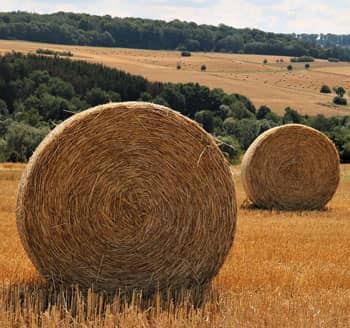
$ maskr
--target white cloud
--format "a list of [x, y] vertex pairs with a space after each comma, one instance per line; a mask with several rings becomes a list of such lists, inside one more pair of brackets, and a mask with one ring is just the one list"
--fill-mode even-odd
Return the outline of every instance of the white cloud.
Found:
[[46, 3], [42, 1], [38, 0], [1, 0], [0, 7], [0, 11], [4, 12], [7, 11], [11, 11], [16, 10], [34, 12], [44, 13], [58, 11], [62, 10], [63, 11], [71, 11], [77, 8], [69, 2], [54, 3], [54, 4], [50, 3]]

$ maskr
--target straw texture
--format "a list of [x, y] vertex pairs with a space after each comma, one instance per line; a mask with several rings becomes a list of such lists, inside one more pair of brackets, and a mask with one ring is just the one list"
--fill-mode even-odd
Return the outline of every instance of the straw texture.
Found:
[[236, 201], [234, 184], [229, 166], [211, 136], [193, 121], [165, 107], [148, 103], [128, 102], [103, 105], [75, 115], [54, 129], [40, 145], [31, 158], [21, 182], [17, 206], [17, 223], [21, 239], [28, 254], [38, 271], [47, 279], [68, 284], [77, 283], [84, 288], [94, 285], [97, 290], [114, 291], [119, 288], [126, 289], [163, 290], [169, 288], [188, 288], [204, 286], [209, 283], [219, 270], [232, 245], [236, 222]]
[[244, 188], [250, 201], [257, 207], [269, 209], [294, 210], [313, 210], [322, 209], [333, 196], [338, 186], [340, 173], [339, 156], [335, 146], [324, 134], [306, 126], [295, 124], [289, 124], [268, 130], [257, 138], [249, 148], [244, 156], [241, 168], [242, 180]]

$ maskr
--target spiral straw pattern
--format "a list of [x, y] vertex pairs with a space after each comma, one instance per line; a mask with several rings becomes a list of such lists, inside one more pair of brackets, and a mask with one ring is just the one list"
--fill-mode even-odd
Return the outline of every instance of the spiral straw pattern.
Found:
[[249, 199], [255, 206], [268, 209], [291, 210], [318, 210], [324, 208], [334, 194], [339, 184], [340, 174], [339, 156], [335, 146], [325, 135], [312, 128], [297, 124], [289, 124], [270, 129], [258, 137], [249, 148], [243, 158], [241, 169], [242, 180], [244, 188]]
[[150, 103], [129, 102], [125, 103], [112, 103], [96, 107], [73, 116], [54, 129], [38, 147], [29, 162], [21, 182], [17, 205], [17, 224], [23, 245], [36, 268], [46, 279], [67, 284], [78, 284], [82, 287], [94, 286], [96, 290], [114, 291], [120, 289], [164, 290], [170, 288], [188, 288], [204, 286], [217, 274], [232, 245], [236, 222], [236, 200], [234, 184], [229, 166], [211, 136], [193, 121], [170, 109]]

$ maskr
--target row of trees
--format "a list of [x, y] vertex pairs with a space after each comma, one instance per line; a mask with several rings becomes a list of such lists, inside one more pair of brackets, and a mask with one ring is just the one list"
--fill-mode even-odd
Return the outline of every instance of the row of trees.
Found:
[[69, 51], [56, 51], [48, 49], [42, 49], [40, 48], [36, 50], [36, 53], [42, 55], [40, 54], [47, 55], [60, 56], [73, 57], [73, 53]]
[[291, 34], [283, 34], [269, 33], [254, 29], [238, 29], [221, 24], [220, 26], [198, 25], [193, 22], [186, 22], [175, 20], [168, 22], [157, 20], [130, 18], [113, 18], [109, 15], [103, 16], [94, 16], [90, 15], [59, 12], [54, 14], [42, 15], [23, 12], [0, 13], [0, 39], [15, 39], [66, 44], [132, 48], [182, 50], [197, 51], [212, 51], [297, 56], [305, 55], [320, 58], [338, 58], [342, 60], [350, 60], [350, 49], [333, 45], [329, 47], [322, 47], [311, 40]]
[[236, 161], [258, 135], [273, 127], [287, 123], [302, 123], [313, 127], [329, 135], [336, 144], [343, 161], [350, 161], [350, 117], [335, 117], [327, 118], [321, 115], [315, 117], [303, 116], [291, 108], [286, 108], [284, 116], [278, 116], [265, 105], [257, 109], [247, 97], [237, 94], [227, 94], [220, 89], [212, 89], [193, 83], [177, 84], [150, 82], [143, 78], [100, 65], [79, 61], [73, 61], [63, 58], [12, 53], [0, 57], [0, 161], [27, 161], [35, 148], [49, 130], [74, 113], [96, 105], [112, 101], [120, 101], [137, 100], [148, 101], [168, 106], [199, 122], [205, 129], [221, 141], [221, 148], [227, 154], [231, 161]]

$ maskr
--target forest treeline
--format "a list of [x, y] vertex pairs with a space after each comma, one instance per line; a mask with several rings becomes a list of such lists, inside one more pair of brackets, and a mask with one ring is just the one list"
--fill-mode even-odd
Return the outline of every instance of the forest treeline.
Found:
[[318, 45], [324, 47], [329, 48], [337, 46], [346, 47], [350, 47], [350, 34], [344, 34], [340, 35], [328, 33], [326, 34], [302, 34], [294, 35], [298, 38], [312, 43], [315, 45]]
[[0, 161], [27, 161], [36, 147], [48, 132], [60, 122], [77, 112], [99, 104], [110, 102], [141, 100], [168, 106], [195, 120], [222, 143], [221, 148], [232, 162], [238, 161], [240, 157], [258, 135], [275, 126], [290, 123], [302, 123], [313, 127], [325, 133], [335, 142], [343, 162], [350, 162], [350, 117], [303, 116], [291, 108], [286, 108], [284, 116], [278, 116], [266, 106], [256, 107], [247, 97], [237, 94], [228, 94], [220, 89], [213, 89], [193, 83], [169, 83], [151, 82], [142, 77], [133, 75], [98, 64], [93, 64], [82, 61], [73, 61], [66, 58], [10, 53], [0, 57]]
[[266, 32], [256, 29], [239, 29], [224, 25], [215, 26], [209, 25], [199, 25], [193, 22], [184, 22], [179, 20], [167, 21], [133, 18], [122, 18], [107, 16], [99, 16], [61, 12], [43, 15], [23, 12], [13, 12], [9, 13], [0, 13], [0, 39], [13, 39], [73, 45], [80, 45], [150, 49], [202, 51], [232, 52], [238, 53], [297, 56], [305, 55], [323, 59], [334, 58], [346, 61], [350, 61], [350, 48], [338, 46], [337, 42], [326, 42], [320, 45], [319, 38], [312, 35], [281, 34]]

